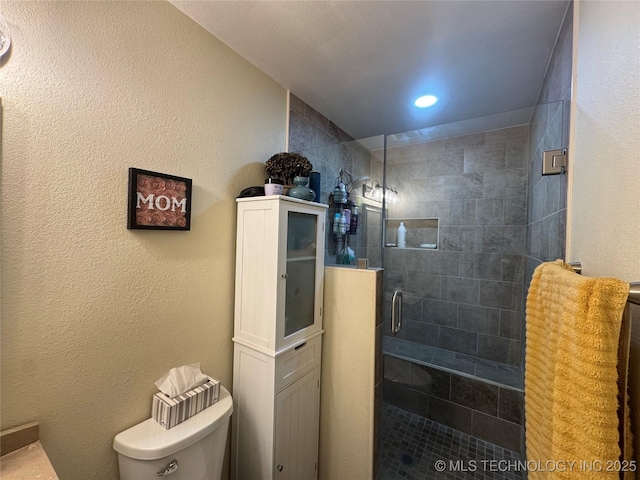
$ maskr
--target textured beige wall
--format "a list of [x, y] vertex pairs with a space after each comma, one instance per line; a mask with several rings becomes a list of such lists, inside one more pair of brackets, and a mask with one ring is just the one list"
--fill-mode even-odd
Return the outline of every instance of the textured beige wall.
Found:
[[[14, 35], [11, 56], [3, 59], [0, 71], [0, 94], [3, 103], [2, 154], [2, 429], [33, 420], [41, 421], [41, 439], [57, 471], [63, 479], [117, 479], [117, 457], [111, 446], [114, 435], [149, 416], [155, 380], [172, 367], [201, 360], [203, 369], [231, 388], [235, 215], [235, 197], [242, 188], [263, 183], [263, 162], [285, 145], [286, 91], [166, 2], [2, 2], [2, 11]], [[192, 227], [191, 232], [133, 231], [126, 230], [127, 168], [133, 166], [194, 179]]]
[[376, 358], [380, 358], [380, 351], [376, 347], [376, 332], [381, 342], [381, 329], [376, 329], [378, 318], [378, 287], [382, 274], [382, 270], [364, 270], [335, 267], [326, 267], [325, 272], [324, 305], [323, 324], [325, 331], [323, 340], [319, 462], [319, 479], [324, 480], [369, 480], [373, 478], [374, 464], [376, 397], [375, 385], [380, 374], [376, 366]]
[[[584, 274], [591, 276], [615, 276], [627, 281], [640, 281], [640, 55], [638, 49], [640, 42], [640, 2], [606, 2], [576, 1], [575, 6], [573, 72], [573, 91], [570, 143], [570, 175], [567, 253], [568, 260], [582, 262]], [[635, 308], [634, 312], [630, 381], [632, 389], [632, 413], [635, 417], [635, 436], [640, 439], [640, 336], [640, 308]], [[640, 462], [640, 442], [636, 441], [636, 459]]]
[[640, 55], [637, 47], [640, 42], [640, 2], [603, 2], [579, 1], [575, 3], [573, 73], [573, 91], [570, 146], [570, 185], [567, 253], [571, 261], [582, 261], [585, 275], [614, 275], [628, 281], [640, 280], [640, 139]]

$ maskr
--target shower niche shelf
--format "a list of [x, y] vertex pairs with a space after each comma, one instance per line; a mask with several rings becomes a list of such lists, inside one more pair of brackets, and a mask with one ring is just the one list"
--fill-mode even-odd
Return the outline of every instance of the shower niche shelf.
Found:
[[385, 219], [385, 247], [390, 248], [397, 248], [397, 236], [398, 228], [402, 222], [407, 230], [406, 235], [406, 249], [417, 250], [436, 250], [439, 246], [439, 218], [435, 217], [423, 218], [405, 218], [395, 217]]

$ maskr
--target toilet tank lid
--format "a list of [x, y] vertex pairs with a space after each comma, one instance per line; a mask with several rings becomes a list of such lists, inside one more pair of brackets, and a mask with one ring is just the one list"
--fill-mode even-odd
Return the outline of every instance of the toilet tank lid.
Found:
[[222, 385], [220, 389], [219, 399], [216, 403], [171, 429], [166, 429], [151, 418], [120, 433], [114, 438], [113, 447], [119, 453], [130, 458], [140, 460], [155, 460], [175, 453], [186, 448], [200, 440], [215, 430], [229, 418], [233, 410], [233, 404], [232, 397]]

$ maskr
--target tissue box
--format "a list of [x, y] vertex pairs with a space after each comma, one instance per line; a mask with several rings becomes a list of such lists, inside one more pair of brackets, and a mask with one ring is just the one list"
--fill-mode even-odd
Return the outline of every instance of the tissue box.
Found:
[[209, 380], [202, 385], [173, 398], [170, 398], [161, 392], [156, 393], [153, 398], [152, 413], [152, 418], [165, 428], [170, 429], [203, 410], [218, 401], [220, 390], [220, 386], [219, 381], [209, 376]]

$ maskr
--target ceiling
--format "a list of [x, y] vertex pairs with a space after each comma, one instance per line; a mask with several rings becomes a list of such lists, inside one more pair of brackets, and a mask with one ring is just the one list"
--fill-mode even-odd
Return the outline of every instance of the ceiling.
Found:
[[[383, 134], [393, 134], [518, 110], [524, 112], [536, 102], [568, 1], [513, 0], [506, 1], [214, 1], [170, 0], [175, 6], [272, 78], [358, 139]], [[412, 105], [413, 99], [424, 94], [434, 94], [440, 98], [435, 106], [420, 110]]]

